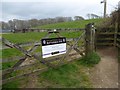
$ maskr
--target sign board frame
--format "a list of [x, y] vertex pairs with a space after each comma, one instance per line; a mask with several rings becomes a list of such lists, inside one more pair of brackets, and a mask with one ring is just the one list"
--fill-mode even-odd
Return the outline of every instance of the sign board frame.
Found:
[[46, 58], [59, 55], [67, 53], [66, 52], [66, 38], [64, 37], [60, 37], [58, 38], [49, 38], [41, 39], [42, 49], [42, 58]]

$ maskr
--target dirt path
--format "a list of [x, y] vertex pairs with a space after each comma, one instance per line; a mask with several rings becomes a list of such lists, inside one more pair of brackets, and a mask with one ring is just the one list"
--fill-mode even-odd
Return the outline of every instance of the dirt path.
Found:
[[115, 48], [107, 47], [109, 48], [105, 48], [97, 50], [97, 51], [101, 58], [101, 60], [95, 67], [90, 70], [90, 77], [93, 84], [93, 87], [96, 88], [118, 88], [118, 68], [117, 55], [116, 57], [117, 53]]

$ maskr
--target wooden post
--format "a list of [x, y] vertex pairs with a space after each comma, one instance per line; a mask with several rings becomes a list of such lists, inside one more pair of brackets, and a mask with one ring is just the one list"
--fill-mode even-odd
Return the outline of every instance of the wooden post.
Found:
[[114, 24], [115, 28], [114, 39], [114, 47], [116, 47], [117, 43], [117, 37], [118, 27], [119, 23], [118, 25], [119, 20], [118, 22], [119, 17], [118, 13], [119, 15], [119, 12], [117, 12], [116, 21], [115, 22], [115, 26]]
[[95, 51], [95, 30], [94, 23], [92, 23], [91, 30], [91, 37], [92, 47], [92, 51]]
[[86, 44], [86, 52], [85, 50], [86, 56], [87, 56], [95, 50], [95, 29], [92, 23], [88, 23], [90, 24], [87, 24], [85, 30], [87, 31], [85, 32], [86, 38], [85, 36]]
[[25, 33], [25, 29], [22, 29], [22, 33]]
[[[118, 9], [117, 22], [118, 24], [117, 29], [117, 33], [118, 33], [120, 33], [120, 6]], [[120, 64], [120, 47], [118, 47], [118, 61]], [[118, 34], [117, 37], [119, 40], [120, 36], [119, 38], [120, 35]], [[117, 42], [118, 45], [120, 45], [120, 42]], [[119, 82], [119, 86], [120, 88], [120, 84]]]
[[120, 63], [120, 48], [118, 48], [118, 56], [117, 54], [118, 58], [118, 62]]
[[105, 5], [107, 5], [107, 1], [105, 0], [104, 1], [104, 18], [106, 18], [106, 10], [107, 6]]

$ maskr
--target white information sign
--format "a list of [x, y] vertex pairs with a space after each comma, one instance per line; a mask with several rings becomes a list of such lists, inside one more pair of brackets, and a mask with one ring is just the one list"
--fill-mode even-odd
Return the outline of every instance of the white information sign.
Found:
[[58, 55], [63, 54], [67, 53], [66, 52], [66, 38], [62, 37], [58, 38], [51, 38], [43, 39], [41, 40], [42, 46], [42, 57], [45, 58], [46, 58]]

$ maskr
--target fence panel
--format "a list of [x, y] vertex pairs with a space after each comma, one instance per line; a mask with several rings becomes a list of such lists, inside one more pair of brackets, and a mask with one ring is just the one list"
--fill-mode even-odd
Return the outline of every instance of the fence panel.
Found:
[[[3, 77], [3, 84], [8, 82], [19, 78], [23, 76], [27, 76], [29, 74], [37, 72], [41, 72], [45, 71], [50, 67], [55, 68], [64, 64], [72, 61], [73, 60], [81, 57], [84, 56], [84, 51], [86, 50], [82, 49], [80, 51], [80, 47], [78, 45], [78, 41], [82, 39], [84, 35], [84, 33], [78, 38], [76, 38], [76, 42], [74, 38], [74, 40], [68, 40], [68, 42], [67, 43], [75, 41], [74, 42], [74, 43], [70, 45], [67, 45], [68, 49], [67, 47], [67, 55], [65, 54], [63, 58], [63, 55], [58, 55], [57, 57], [46, 59], [44, 59], [39, 55], [33, 53], [34, 50], [38, 48], [37, 47], [41, 46], [41, 44], [39, 43], [35, 43], [33, 47], [32, 47], [28, 50], [26, 50], [19, 45], [17, 45], [13, 43], [12, 43], [4, 38], [2, 38], [3, 43], [7, 46], [11, 48], [15, 48], [23, 53], [24, 55], [13, 67], [3, 71], [2, 75]], [[29, 64], [30, 65], [25, 65], [21, 66], [27, 59], [31, 58], [38, 60], [37, 63]], [[48, 35], [54, 33], [58, 36], [56, 37], [61, 37], [58, 32], [49, 32], [47, 36], [46, 37], [50, 36]], [[11, 75], [14, 73], [18, 74], [16, 77], [16, 75], [11, 77]], [[57, 63], [59, 64], [56, 64]]]
[[[2, 79], [3, 84], [11, 81], [23, 77], [21, 76], [26, 76], [33, 73], [39, 72], [43, 72], [47, 70], [49, 69], [47, 68], [56, 68], [60, 66], [68, 63], [75, 60], [78, 60], [84, 56], [89, 54], [89, 53], [93, 52], [95, 47], [94, 44], [95, 29], [93, 28], [93, 24], [91, 23], [87, 25], [86, 24], [86, 29], [80, 29], [78, 30], [83, 30], [83, 33], [77, 38], [71, 41], [71, 40], [67, 42], [67, 49], [66, 54], [62, 55], [60, 55], [44, 59], [44, 57], [43, 59], [40, 53], [39, 55], [33, 52], [34, 50], [41, 46], [41, 44], [39, 43], [35, 43], [34, 46], [29, 49], [30, 50], [25, 50], [24, 48], [19, 45], [17, 45], [3, 38], [2, 39], [3, 43], [11, 48], [15, 48], [23, 53], [24, 55], [14, 66], [6, 70], [3, 70], [2, 77], [3, 75], [3, 81]], [[58, 31], [51, 32], [51, 30], [45, 38], [48, 38], [52, 33], [56, 34], [57, 37], [62, 37], [59, 33]], [[33, 59], [31, 60], [36, 60], [35, 62], [27, 64], [24, 65], [24, 63], [27, 59], [29, 62], [31, 57]]]

